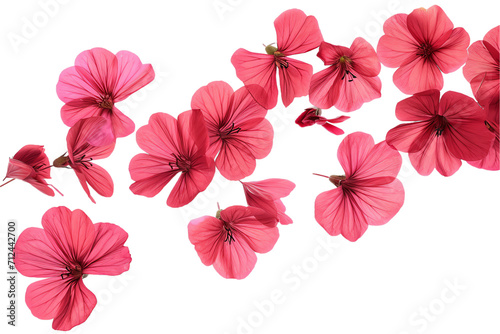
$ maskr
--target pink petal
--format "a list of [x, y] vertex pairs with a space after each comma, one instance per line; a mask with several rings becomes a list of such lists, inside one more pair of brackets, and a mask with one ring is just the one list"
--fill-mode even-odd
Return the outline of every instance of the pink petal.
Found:
[[231, 59], [231, 61], [236, 70], [236, 75], [245, 85], [251, 94], [258, 103], [266, 109], [271, 109], [275, 107], [277, 103], [278, 93], [276, 78], [276, 65], [274, 60], [274, 56], [265, 54], [253, 53], [241, 48], [236, 50]]
[[[24, 181], [30, 184], [38, 190], [45, 194], [49, 196], [55, 196], [55, 195], [54, 191], [50, 188], [46, 181], [42, 179], [40, 181], [39, 179], [27, 178], [28, 179], [24, 179]], [[57, 190], [56, 188], [51, 185], [50, 186]], [[62, 195], [59, 191], [58, 192]]]
[[353, 66], [354, 71], [362, 76], [371, 77], [377, 76], [380, 72], [381, 68], [381, 65], [379, 60], [377, 54], [374, 49], [367, 41], [360, 37], [357, 37], [353, 42], [350, 48], [352, 52], [352, 56], [351, 58]]
[[154, 79], [155, 75], [153, 68], [150, 64], [142, 64], [138, 56], [128, 51], [121, 51], [116, 54], [118, 71], [113, 94], [114, 96], [114, 102], [122, 101], [130, 95], [148, 84]]
[[413, 153], [421, 151], [435, 131], [430, 122], [414, 122], [416, 123], [401, 124], [390, 130], [388, 132], [386, 136], [386, 140], [388, 144], [394, 147], [399, 151]]
[[215, 173], [215, 164], [213, 160], [205, 156], [200, 156], [192, 160], [191, 169], [187, 173], [182, 173], [180, 177], [171, 192], [167, 200], [167, 205], [171, 207], [181, 207], [191, 202], [196, 197], [198, 193], [205, 190], [212, 180]]
[[95, 202], [91, 196], [88, 188], [85, 183], [87, 183], [100, 195], [104, 197], [111, 197], [113, 193], [114, 187], [112, 179], [108, 172], [103, 168], [93, 163], [92, 167], [86, 168], [77, 168], [73, 167], [78, 178], [82, 186], [91, 200], [95, 203]]
[[107, 223], [98, 223], [94, 225], [95, 231], [95, 241], [91, 250], [86, 257], [83, 263], [85, 274], [110, 275], [118, 275], [129, 270], [131, 259], [130, 253], [128, 247], [123, 247], [129, 235], [123, 229], [116, 225]]
[[380, 39], [377, 48], [377, 53], [380, 60], [385, 66], [393, 68], [398, 67], [407, 62], [411, 58], [415, 58], [416, 52], [418, 47], [418, 43], [409, 31], [407, 27], [407, 14], [396, 14], [385, 21], [383, 28], [385, 33]]
[[181, 153], [190, 156], [197, 152], [205, 154], [209, 144], [209, 139], [207, 130], [202, 112], [199, 110], [191, 110], [179, 114], [177, 124], [177, 130], [179, 134], [179, 148]]
[[65, 270], [66, 265], [65, 260], [55, 251], [53, 246], [47, 237], [43, 229], [31, 227], [24, 230], [19, 237], [15, 246], [15, 265], [17, 269], [22, 275], [30, 277], [56, 277], [67, 270]]
[[442, 74], [438, 67], [432, 62], [427, 61], [422, 57], [412, 59], [411, 62], [405, 63], [395, 72], [393, 76], [394, 83], [404, 94], [413, 94], [432, 89], [442, 90], [444, 82]]
[[339, 146], [337, 153], [338, 159], [345, 172], [345, 176], [348, 177], [352, 176], [360, 168], [370, 152], [375, 145], [372, 136], [368, 134], [360, 132], [355, 132], [345, 137]]
[[220, 252], [225, 239], [225, 233], [222, 222], [217, 218], [209, 216], [204, 216], [190, 221], [188, 225], [188, 234], [190, 242], [195, 246], [195, 249], [203, 264], [208, 266], [213, 264], [216, 260]]
[[55, 317], [52, 325], [53, 329], [60, 330], [69, 330], [76, 326], [85, 322], [97, 303], [95, 295], [84, 285], [83, 281], [81, 279], [69, 286], [63, 300], [60, 302], [60, 313]]
[[313, 70], [312, 66], [304, 62], [288, 58], [285, 58], [288, 64], [288, 68], [280, 67], [279, 69], [280, 87], [282, 100], [285, 107], [288, 107], [293, 102], [294, 98], [308, 95]]
[[439, 108], [440, 91], [435, 89], [418, 93], [413, 96], [400, 101], [396, 106], [396, 117], [402, 121], [422, 121], [429, 120], [435, 116], [438, 112]]
[[348, 112], [359, 109], [364, 103], [380, 97], [381, 95], [381, 81], [377, 76], [373, 77], [366, 77], [356, 73], [353, 69], [352, 74], [357, 78], [350, 82], [346, 79], [333, 83], [340, 85], [340, 90], [338, 99], [334, 106], [341, 111]]
[[432, 172], [434, 168], [443, 176], [451, 176], [461, 167], [461, 160], [453, 156], [448, 150], [444, 141], [444, 136], [431, 136], [428, 142], [421, 151], [409, 154], [410, 161], [419, 174], [426, 176]]
[[82, 101], [76, 100], [66, 103], [61, 109], [61, 117], [65, 125], [69, 126], [73, 126], [79, 120], [96, 116], [100, 116], [103, 111], [104, 110], [96, 105], [94, 100], [90, 101], [87, 99]]
[[137, 195], [142, 195], [148, 197], [153, 197], [158, 194], [179, 171], [171, 168], [168, 160], [142, 153], [133, 157], [129, 165], [129, 169], [131, 177], [135, 182], [130, 186], [130, 190]]
[[355, 241], [361, 237], [368, 227], [366, 218], [351, 202], [343, 193], [343, 189], [340, 187], [322, 193], [315, 199], [315, 220], [331, 235], [337, 235], [341, 234], [350, 241]]
[[341, 80], [342, 74], [332, 66], [312, 75], [309, 91], [309, 101], [317, 107], [327, 109], [332, 107], [338, 101], [341, 89], [339, 82]]
[[476, 41], [469, 47], [468, 51], [469, 53], [467, 61], [463, 69], [463, 74], [467, 81], [471, 82], [471, 80], [479, 75], [483, 74], [487, 72], [495, 72], [500, 60], [493, 58], [491, 54], [485, 46], [483, 41]]
[[23, 180], [27, 178], [35, 172], [33, 168], [29, 165], [21, 161], [14, 159], [9, 159], [9, 162], [7, 172], [5, 178], [13, 178]]
[[101, 132], [102, 128], [106, 128], [106, 119], [103, 117], [90, 117], [92, 118], [83, 119], [79, 121], [69, 130], [66, 138], [68, 150], [68, 156], [73, 164], [76, 156], [80, 157], [85, 154], [88, 158], [97, 159], [102, 159], [108, 157], [113, 152], [115, 144], [114, 140], [110, 143], [108, 143], [108, 137]]
[[115, 55], [106, 49], [100, 48], [92, 48], [94, 49], [84, 51], [78, 55], [75, 61], [75, 68], [82, 79], [91, 84], [96, 91], [102, 94], [113, 92], [116, 82], [118, 71], [118, 61]]
[[135, 128], [135, 124], [130, 118], [125, 115], [117, 108], [114, 105], [112, 111], [108, 113], [108, 116], [111, 121], [111, 125], [113, 133], [115, 137], [120, 138], [125, 137], [129, 135], [134, 132]]
[[308, 52], [313, 49], [317, 48], [323, 39], [316, 18], [313, 16], [308, 16], [302, 11], [298, 9], [291, 9], [282, 13], [274, 22], [277, 35], [277, 42], [278, 50], [286, 55], [290, 55]]
[[344, 131], [341, 129], [337, 127], [327, 123], [326, 123], [322, 125], [325, 129], [331, 133], [335, 134], [336, 135], [340, 135], [344, 134]]
[[264, 119], [267, 113], [267, 110], [257, 103], [246, 88], [243, 87], [234, 92], [231, 107], [231, 114], [227, 116], [228, 120], [233, 122], [239, 127], [241, 126], [246, 129], [251, 128], [259, 128], [263, 119]]
[[26, 295], [25, 299], [28, 307], [34, 316], [40, 319], [45, 320], [53, 319], [59, 314], [61, 306], [71, 286], [59, 276], [60, 277], [49, 278], [35, 282], [29, 285], [26, 291]]
[[213, 265], [215, 269], [222, 277], [227, 278], [243, 279], [248, 276], [255, 266], [257, 259], [255, 252], [244, 242], [232, 242], [231, 245], [227, 242], [223, 242], [219, 255]]
[[160, 157], [171, 157], [173, 152], [174, 153], [178, 152], [178, 147], [179, 137], [177, 129], [177, 120], [171, 115], [164, 113], [156, 113], [150, 116], [148, 124], [139, 128], [136, 134], [137, 143], [142, 150], [150, 154]]
[[323, 41], [320, 45], [319, 52], [318, 50], [317, 56], [323, 61], [325, 65], [331, 65], [337, 62], [341, 56], [346, 56], [352, 59], [353, 55], [353, 51], [349, 48], [343, 46], [333, 45], [329, 43]]
[[497, 70], [496, 72], [487, 72], [479, 75], [475, 77], [470, 81], [472, 90], [475, 97], [480, 105], [485, 106], [491, 104], [498, 103], [499, 98], [500, 94], [500, 74]]
[[71, 261], [75, 263], [81, 263], [93, 245], [95, 238], [95, 233], [93, 223], [84, 212], [80, 210], [71, 211], [65, 207], [55, 207], [48, 210], [42, 217], [42, 225], [45, 231], [47, 238], [53, 246], [53, 250], [67, 263]]
[[86, 75], [82, 76], [79, 72], [76, 67], [70, 67], [61, 72], [56, 88], [57, 95], [64, 103], [74, 103], [74, 108], [78, 104], [82, 107], [89, 106], [100, 100], [101, 88], [90, 75]]
[[394, 150], [384, 141], [382, 141], [374, 146], [370, 151], [367, 156], [358, 167], [355, 173], [351, 175], [351, 178], [348, 182], [356, 181], [356, 184], [360, 183], [360, 186], [371, 186], [385, 184], [392, 182], [393, 179], [397, 177], [402, 164], [402, 158], [398, 151]]
[[483, 40], [486, 47], [492, 56], [492, 57], [498, 61], [500, 60], [499, 58], [500, 44], [500, 26], [496, 26], [496, 27], [490, 30], [485, 36]]
[[416, 9], [408, 15], [407, 22], [408, 29], [414, 38], [420, 43], [426, 42], [431, 44], [436, 48], [440, 47], [445, 40], [449, 37], [453, 28], [453, 24], [444, 12], [439, 6], [435, 5], [428, 9], [422, 8]]
[[451, 35], [441, 47], [433, 53], [433, 58], [440, 70], [444, 73], [449, 73], [453, 72], [462, 66], [467, 61], [467, 47], [469, 46], [470, 40], [468, 33], [462, 28], [457, 28], [453, 30]]
[[288, 196], [295, 187], [295, 184], [289, 180], [276, 178], [266, 179], [266, 180], [251, 182], [242, 182], [242, 184], [262, 192], [265, 192], [271, 195], [273, 199], [277, 199]]

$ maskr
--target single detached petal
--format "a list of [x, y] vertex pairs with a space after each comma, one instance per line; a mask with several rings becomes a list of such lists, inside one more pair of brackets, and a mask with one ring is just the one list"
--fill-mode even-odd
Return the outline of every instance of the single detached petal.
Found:
[[95, 241], [91, 250], [84, 260], [85, 274], [110, 275], [118, 275], [129, 270], [131, 259], [130, 253], [128, 247], [123, 246], [129, 235], [120, 227], [114, 224], [104, 223], [98, 223], [94, 225], [95, 231]]
[[[273, 54], [272, 55], [253, 53], [241, 48], [236, 50], [231, 59], [231, 61], [236, 70], [236, 75], [245, 85], [256, 101], [267, 110], [274, 108], [277, 105], [278, 93], [276, 78], [276, 66]], [[297, 70], [292, 74], [296, 74], [300, 70]]]
[[291, 9], [282, 13], [274, 22], [277, 35], [277, 46], [279, 51], [286, 55], [298, 54], [307, 52], [318, 47], [323, 38], [319, 28], [317, 20], [314, 16], [308, 16], [302, 11], [298, 9]]

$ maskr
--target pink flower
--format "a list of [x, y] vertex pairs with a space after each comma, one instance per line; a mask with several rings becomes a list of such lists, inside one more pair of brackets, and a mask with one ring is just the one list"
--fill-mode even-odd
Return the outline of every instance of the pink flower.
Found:
[[499, 121], [499, 112], [500, 114], [499, 102], [495, 103], [497, 104], [492, 104], [486, 107], [487, 112], [487, 116], [485, 121], [485, 125], [488, 130], [494, 135], [493, 143], [488, 153], [483, 159], [475, 161], [468, 161], [469, 164], [475, 167], [488, 170], [500, 170], [500, 144]]
[[113, 152], [115, 144], [114, 139], [110, 144], [102, 145], [103, 141], [107, 142], [107, 139], [103, 138], [103, 133], [102, 129], [107, 126], [105, 117], [98, 116], [80, 120], [70, 129], [66, 138], [67, 142], [68, 155], [64, 154], [58, 158], [53, 163], [54, 167], [63, 168], [70, 168], [74, 170], [78, 179], [84, 190], [92, 202], [95, 203], [88, 186], [89, 185], [101, 196], [108, 197], [112, 196], [114, 187], [112, 179], [108, 172], [103, 168], [95, 164], [95, 160], [106, 158]]
[[410, 14], [398, 14], [391, 17], [384, 23], [384, 34], [379, 41], [377, 51], [380, 60], [385, 66], [393, 68], [399, 67], [394, 74], [393, 79], [396, 86], [405, 94], [413, 94], [423, 91], [433, 89], [441, 90], [443, 86], [443, 73], [450, 73], [461, 67], [467, 59], [467, 49], [470, 41], [469, 36], [463, 28], [456, 28], [440, 7], [435, 5], [428, 9], [422, 8], [416, 9]]
[[270, 122], [265, 119], [267, 111], [256, 102], [245, 87], [241, 88], [234, 92], [228, 84], [222, 81], [216, 81], [201, 88], [193, 95], [191, 106], [193, 110], [198, 109], [202, 111], [207, 128], [210, 141], [207, 154], [213, 158], [217, 157], [215, 162], [218, 169], [223, 176], [230, 180], [239, 180], [252, 174], [256, 166], [256, 159], [262, 159], [270, 153], [273, 141], [273, 130]]
[[45, 320], [54, 319], [52, 325], [53, 329], [66, 331], [86, 321], [95, 306], [97, 301], [95, 295], [83, 284], [83, 279], [90, 275], [118, 275], [129, 270], [131, 258], [128, 248], [123, 246], [128, 237], [127, 233], [117, 225], [106, 223], [100, 223], [94, 224], [82, 210], [76, 210], [72, 211], [65, 207], [57, 207], [47, 210], [42, 219], [43, 229], [31, 227], [23, 231], [19, 237], [15, 246], [15, 265], [18, 271], [25, 276], [46, 278], [29, 285], [26, 292], [26, 302], [34, 317]]
[[135, 127], [133, 121], [122, 113], [115, 105], [146, 85], [154, 79], [154, 72], [150, 64], [143, 64], [135, 54], [127, 51], [120, 51], [115, 55], [103, 48], [94, 48], [79, 54], [75, 62], [75, 66], [66, 69], [61, 73], [57, 87], [57, 93], [59, 97], [65, 104], [61, 110], [61, 116], [65, 125], [72, 126], [81, 119], [96, 116], [104, 116], [108, 122], [108, 133], [111, 138], [127, 136], [133, 132]]
[[250, 206], [262, 209], [270, 215], [275, 218], [273, 222], [272, 226], [276, 226], [277, 222], [285, 225], [290, 224], [293, 222], [291, 218], [284, 213], [286, 209], [280, 198], [287, 197], [295, 187], [294, 183], [287, 180], [274, 178], [276, 179], [269, 179], [261, 181], [249, 182], [242, 182], [240, 181], [243, 186], [247, 203]]
[[322, 42], [319, 48], [318, 57], [329, 67], [313, 75], [311, 81], [309, 92], [309, 99], [312, 104], [325, 109], [331, 108], [333, 106], [342, 111], [349, 112], [359, 109], [363, 104], [381, 96], [381, 80], [378, 78], [381, 68], [380, 62], [375, 51], [371, 45], [362, 38], [359, 37], [355, 39], [350, 48], [334, 45], [324, 42]]
[[340, 163], [345, 171], [345, 175], [333, 175], [328, 178], [337, 188], [321, 193], [315, 200], [315, 219], [331, 235], [337, 235], [341, 234], [350, 241], [355, 241], [363, 235], [369, 225], [382, 225], [388, 222], [399, 210], [402, 206], [404, 201], [404, 190], [401, 182], [396, 178], [402, 163], [400, 154], [387, 145], [385, 141], [379, 143], [375, 145], [373, 139], [370, 135], [360, 132], [355, 132], [345, 137], [338, 149], [337, 155]]
[[216, 217], [205, 216], [192, 220], [188, 226], [189, 240], [194, 246], [203, 264], [207, 266], [213, 265], [216, 271], [224, 278], [231, 278], [242, 279], [248, 276], [255, 266], [257, 259], [255, 252], [262, 253], [268, 252], [273, 248], [279, 237], [278, 228], [271, 225], [272, 217], [263, 215], [267, 218], [262, 219], [262, 210], [256, 208], [240, 206], [232, 206], [226, 209], [218, 211]]
[[22, 180], [30, 184], [43, 193], [50, 196], [55, 196], [54, 191], [49, 187], [51, 187], [60, 193], [56, 188], [46, 182], [45, 179], [50, 179], [50, 168], [49, 161], [44, 151], [43, 146], [37, 145], [26, 145], [17, 152], [9, 161], [7, 173], [4, 179], [9, 178], [13, 179], [1, 185], [0, 186], [1, 187], [11, 182], [16, 179]]
[[474, 95], [479, 103], [485, 107], [491, 104], [497, 104], [500, 98], [500, 47], [499, 43], [500, 37], [500, 25], [491, 30], [485, 35], [483, 40], [474, 42], [469, 48], [469, 55], [466, 63], [463, 69], [464, 76], [471, 85]]
[[268, 45], [265, 49], [267, 54], [253, 53], [243, 49], [239, 49], [233, 54], [231, 61], [236, 70], [237, 77], [243, 82], [257, 102], [268, 110], [277, 106], [278, 92], [276, 78], [276, 68], [279, 72], [280, 86], [282, 100], [285, 107], [291, 104], [294, 98], [307, 95], [313, 70], [311, 65], [288, 57], [288, 56], [307, 52], [318, 47], [323, 39], [315, 16], [308, 16], [299, 9], [293, 9], [283, 12], [274, 22], [277, 34], [277, 46]]
[[296, 119], [295, 123], [301, 127], [305, 127], [310, 126], [317, 124], [322, 126], [328, 131], [336, 135], [340, 135], [345, 134], [343, 130], [331, 124], [343, 122], [351, 117], [347, 116], [340, 116], [336, 118], [330, 119], [321, 116], [322, 112], [321, 108], [308, 108]]
[[399, 102], [396, 107], [396, 115], [399, 120], [413, 122], [399, 125], [388, 132], [386, 138], [387, 143], [400, 151], [408, 152], [411, 163], [420, 175], [429, 175], [435, 169], [444, 176], [451, 176], [461, 167], [461, 159], [470, 161], [483, 159], [491, 147], [493, 135], [485, 126], [484, 121], [486, 117], [485, 113], [472, 98], [456, 92], [446, 92], [440, 100], [440, 92], [436, 90], [429, 90], [415, 95]]
[[171, 192], [167, 200], [167, 205], [171, 207], [181, 207], [192, 201], [198, 193], [205, 190], [211, 182], [215, 172], [215, 164], [212, 158], [206, 154], [209, 141], [203, 116], [200, 110], [185, 111], [179, 115], [177, 120], [169, 114], [157, 113], [151, 116], [148, 124], [140, 128], [137, 132], [137, 142], [140, 148], [149, 154], [140, 153], [132, 158], [129, 167], [131, 177], [135, 182], [129, 187], [134, 194], [152, 197], [159, 193], [176, 174], [181, 173], [180, 177]]

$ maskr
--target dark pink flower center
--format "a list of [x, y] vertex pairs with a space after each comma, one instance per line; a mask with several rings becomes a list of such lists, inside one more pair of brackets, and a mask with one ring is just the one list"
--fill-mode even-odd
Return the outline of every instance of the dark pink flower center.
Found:
[[187, 172], [190, 170], [191, 166], [191, 160], [190, 160], [186, 157], [180, 154], [173, 154], [173, 155], [176, 160], [175, 162], [170, 162], [169, 165], [172, 170], [175, 168], [180, 171], [183, 172]]
[[83, 278], [87, 277], [87, 274], [83, 274], [83, 269], [81, 265], [77, 264], [75, 265], [70, 265], [66, 266], [66, 272], [65, 272], [60, 275], [62, 280], [63, 279], [69, 279], [76, 280], [82, 277]]
[[285, 55], [281, 52], [275, 47], [270, 44], [268, 45], [267, 45], [265, 49], [267, 54], [275, 56], [274, 57], [274, 61], [276, 66], [280, 68], [288, 68], [288, 63], [286, 59], [285, 60]]
[[232, 134], [239, 133], [240, 130], [241, 132], [241, 128], [240, 127], [236, 127], [235, 129], [235, 125], [236, 124], [232, 123], [230, 128], [228, 129], [219, 129], [219, 137], [222, 139], [224, 139], [228, 137]]
[[436, 115], [433, 121], [434, 129], [437, 137], [441, 136], [446, 129], [449, 125], [449, 123], [445, 117], [441, 115]]
[[348, 82], [351, 82], [357, 77], [353, 74], [352, 69], [353, 69], [352, 65], [352, 61], [349, 57], [345, 56], [341, 56], [338, 61], [338, 65], [340, 68], [343, 74], [341, 80], [344, 80], [347, 76]]
[[97, 103], [100, 108], [107, 109], [113, 109], [113, 105], [114, 105], [112, 98], [110, 94], [106, 94], [105, 96], [101, 97], [101, 100]]
[[223, 225], [226, 235], [224, 242], [228, 242], [230, 246], [230, 244], [235, 241], [232, 230], [226, 222], [222, 222], [225, 224]]
[[417, 52], [417, 56], [424, 57], [422, 58], [427, 59], [431, 58], [434, 51], [432, 45], [426, 42], [425, 42], [418, 47]]

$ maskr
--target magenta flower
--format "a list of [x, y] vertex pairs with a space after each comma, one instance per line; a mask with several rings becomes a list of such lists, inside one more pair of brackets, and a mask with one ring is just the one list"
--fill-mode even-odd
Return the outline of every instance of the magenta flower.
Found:
[[42, 218], [43, 229], [31, 227], [23, 231], [19, 237], [15, 246], [15, 265], [18, 271], [24, 276], [46, 278], [29, 285], [26, 292], [26, 302], [34, 317], [45, 320], [54, 319], [52, 325], [53, 329], [66, 331], [86, 321], [95, 306], [97, 301], [95, 295], [83, 284], [83, 279], [90, 275], [118, 275], [129, 270], [131, 258], [128, 248], [123, 245], [128, 237], [127, 233], [117, 225], [106, 223], [93, 224], [86, 214], [80, 210], [71, 211], [65, 207], [56, 207], [48, 210]]
[[299, 9], [292, 9], [284, 12], [274, 21], [277, 37], [277, 46], [269, 45], [265, 48], [266, 54], [254, 53], [240, 48], [233, 54], [231, 61], [236, 70], [236, 74], [243, 82], [258, 103], [268, 110], [276, 107], [278, 96], [276, 74], [277, 68], [279, 73], [281, 96], [285, 108], [291, 104], [294, 98], [307, 95], [313, 70], [311, 65], [288, 57], [290, 56], [307, 52], [318, 47], [323, 39], [315, 16], [308, 16]]
[[313, 75], [311, 81], [309, 92], [309, 99], [312, 104], [325, 109], [331, 108], [333, 106], [342, 111], [349, 112], [359, 109], [363, 104], [381, 96], [381, 80], [378, 78], [381, 68], [380, 62], [375, 51], [371, 45], [362, 38], [359, 37], [355, 39], [350, 48], [334, 45], [324, 42], [322, 42], [319, 48], [318, 57], [329, 67]]
[[288, 196], [295, 187], [294, 183], [288, 180], [274, 178], [276, 179], [269, 179], [261, 181], [247, 182], [242, 182], [240, 181], [243, 186], [247, 203], [250, 206], [262, 209], [275, 219], [271, 222], [273, 222], [271, 226], [275, 226], [279, 222], [284, 225], [293, 223], [292, 219], [284, 213], [286, 209], [280, 198]]
[[442, 73], [450, 73], [461, 67], [467, 59], [467, 49], [470, 41], [469, 36], [463, 28], [456, 28], [440, 7], [435, 5], [428, 9], [422, 8], [416, 9], [410, 14], [398, 14], [391, 17], [384, 23], [384, 29], [385, 35], [380, 38], [377, 49], [377, 53], [380, 60], [385, 66], [399, 69], [394, 73], [393, 80], [396, 86], [405, 94], [413, 94], [423, 91], [433, 89], [442, 90], [444, 82]]
[[112, 196], [114, 187], [112, 179], [108, 172], [103, 168], [95, 164], [95, 160], [106, 158], [113, 152], [115, 145], [114, 139], [110, 144], [103, 145], [103, 142], [109, 141], [103, 136], [103, 131], [107, 126], [106, 118], [98, 116], [80, 120], [69, 130], [66, 138], [68, 153], [61, 156], [53, 162], [54, 167], [63, 168], [70, 168], [74, 170], [78, 179], [84, 190], [92, 202], [95, 203], [88, 186], [89, 185], [101, 196], [108, 197]]
[[464, 76], [471, 85], [473, 93], [479, 104], [485, 107], [491, 104], [497, 104], [500, 98], [500, 47], [499, 43], [500, 37], [500, 25], [488, 31], [483, 40], [474, 42], [468, 49], [469, 55], [466, 63], [463, 69]]
[[44, 151], [43, 146], [37, 145], [26, 145], [17, 152], [9, 161], [7, 173], [4, 179], [9, 178], [13, 178], [0, 186], [1, 187], [11, 182], [16, 179], [22, 180], [28, 183], [46, 195], [53, 196], [55, 195], [53, 189], [57, 191], [62, 195], [55, 187], [47, 183], [45, 179], [50, 179], [50, 168], [49, 161]]
[[180, 177], [171, 192], [167, 200], [167, 205], [173, 207], [181, 207], [192, 201], [198, 193], [205, 190], [211, 182], [215, 172], [215, 164], [212, 158], [206, 154], [209, 141], [203, 116], [200, 110], [185, 111], [179, 115], [177, 120], [169, 114], [157, 113], [151, 116], [148, 124], [140, 128], [137, 132], [137, 145], [148, 154], [141, 153], [133, 157], [129, 166], [130, 176], [135, 181], [129, 188], [135, 194], [150, 197], [157, 195], [176, 174], [181, 173]]
[[338, 175], [324, 176], [334, 184], [337, 188], [321, 193], [315, 200], [315, 219], [331, 235], [337, 235], [341, 234], [350, 241], [355, 241], [362, 236], [370, 225], [382, 225], [388, 222], [402, 207], [404, 200], [404, 190], [402, 184], [396, 177], [401, 167], [402, 161], [400, 154], [387, 145], [385, 141], [379, 143], [375, 145], [373, 139], [370, 135], [360, 132], [355, 132], [345, 137], [338, 149], [337, 155], [340, 163], [345, 171], [345, 175]]
[[271, 151], [273, 140], [273, 130], [270, 122], [265, 119], [267, 110], [260, 106], [249, 93], [247, 89], [243, 87], [234, 92], [228, 84], [222, 81], [217, 81], [200, 88], [193, 96], [191, 106], [193, 110], [197, 109], [202, 111], [207, 128], [210, 141], [207, 154], [213, 158], [217, 156], [215, 163], [222, 176], [230, 180], [239, 180], [252, 174], [256, 166], [256, 159], [265, 158]]
[[72, 126], [81, 119], [96, 116], [104, 116], [107, 121], [108, 133], [111, 139], [118, 137], [125, 137], [132, 133], [135, 127], [133, 121], [122, 113], [115, 105], [146, 85], [154, 79], [154, 72], [151, 64], [142, 64], [139, 58], [133, 53], [126, 51], [120, 51], [115, 55], [103, 48], [94, 48], [80, 53], [75, 61], [75, 66], [66, 69], [61, 73], [57, 87], [57, 93], [59, 97], [65, 104], [61, 110], [61, 116], [65, 125]]
[[415, 95], [399, 102], [396, 107], [396, 115], [399, 120], [413, 122], [399, 125], [388, 132], [386, 138], [387, 143], [400, 151], [408, 152], [411, 163], [420, 175], [429, 175], [435, 169], [444, 176], [451, 176], [461, 167], [461, 159], [470, 161], [483, 159], [489, 151], [494, 136], [485, 126], [484, 121], [486, 117], [485, 113], [472, 98], [456, 92], [445, 92], [440, 101], [440, 92], [436, 90], [429, 90]]
[[334, 124], [343, 122], [351, 117], [347, 116], [340, 116], [336, 118], [330, 119], [321, 116], [322, 112], [321, 108], [307, 108], [294, 122], [301, 127], [305, 127], [310, 126], [317, 124], [322, 126], [328, 131], [336, 135], [340, 135], [345, 134], [343, 130], [333, 125]]
[[240, 206], [232, 206], [226, 209], [218, 211], [216, 217], [204, 216], [190, 221], [188, 228], [189, 240], [194, 246], [203, 264], [207, 266], [213, 265], [216, 271], [224, 278], [242, 279], [248, 276], [255, 266], [257, 259], [255, 252], [262, 253], [268, 252], [273, 248], [279, 237], [278, 227], [272, 226], [273, 218], [268, 215], [263, 215], [261, 210], [256, 208]]

